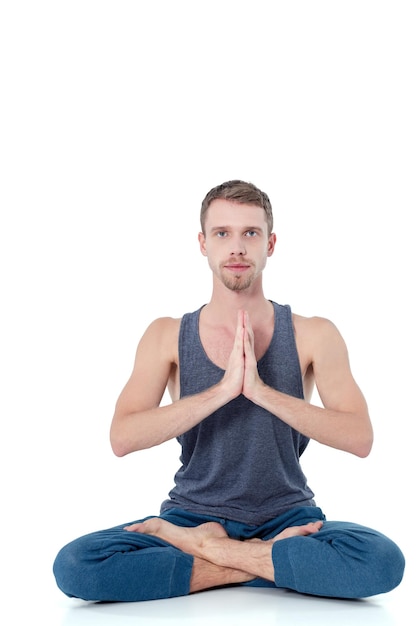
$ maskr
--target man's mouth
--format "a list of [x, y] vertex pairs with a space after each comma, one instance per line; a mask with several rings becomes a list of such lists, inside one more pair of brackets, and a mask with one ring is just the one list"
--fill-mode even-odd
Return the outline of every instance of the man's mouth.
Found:
[[225, 268], [230, 270], [233, 271], [243, 271], [249, 269], [250, 265], [246, 264], [244, 264], [238, 263], [240, 264], [227, 264], [226, 263]]

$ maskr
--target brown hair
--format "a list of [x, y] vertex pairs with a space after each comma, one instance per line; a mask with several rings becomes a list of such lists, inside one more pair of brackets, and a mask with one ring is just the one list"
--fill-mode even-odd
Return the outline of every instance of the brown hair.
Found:
[[269, 198], [266, 193], [261, 190], [251, 183], [238, 180], [232, 180], [221, 184], [210, 190], [205, 197], [202, 203], [200, 215], [200, 220], [202, 232], [205, 233], [205, 220], [207, 211], [211, 202], [217, 199], [223, 199], [232, 201], [237, 203], [254, 205], [264, 209], [268, 226], [268, 235], [271, 234], [273, 227], [273, 220], [272, 207]]

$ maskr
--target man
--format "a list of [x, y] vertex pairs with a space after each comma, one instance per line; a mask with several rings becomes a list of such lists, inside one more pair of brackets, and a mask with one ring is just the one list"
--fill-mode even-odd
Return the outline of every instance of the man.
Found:
[[[181, 466], [168, 499], [162, 503], [160, 516], [87, 535], [62, 548], [55, 561], [54, 570], [58, 586], [68, 595], [95, 601], [135, 601], [176, 596], [225, 585], [238, 584], [286, 588], [309, 594], [349, 598], [365, 597], [389, 591], [401, 582], [405, 559], [397, 546], [380, 532], [352, 523], [327, 521], [317, 503], [298, 462], [310, 439], [365, 458], [372, 448], [373, 433], [366, 402], [352, 375], [345, 344], [335, 325], [323, 318], [306, 318], [291, 312], [290, 308], [265, 299], [261, 275], [276, 245], [271, 205], [268, 196], [254, 185], [241, 181], [229, 181], [211, 190], [201, 205], [200, 251], [206, 257], [213, 275], [212, 295], [208, 304], [180, 319], [164, 318], [155, 320], [144, 333], [137, 350], [133, 371], [117, 402], [111, 429], [111, 443], [115, 455], [121, 456], [177, 438], [182, 446]], [[310, 398], [315, 384], [324, 407], [311, 405]], [[159, 406], [167, 386], [173, 403]]]

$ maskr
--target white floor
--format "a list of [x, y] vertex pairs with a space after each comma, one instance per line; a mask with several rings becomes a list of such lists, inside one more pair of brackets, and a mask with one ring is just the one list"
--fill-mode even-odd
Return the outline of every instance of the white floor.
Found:
[[387, 595], [361, 601], [348, 601], [313, 598], [279, 590], [263, 589], [234, 588], [215, 590], [188, 597], [139, 603], [99, 605], [61, 600], [57, 600], [47, 608], [42, 605], [39, 615], [44, 621], [49, 615], [50, 621], [42, 622], [65, 626], [81, 626], [99, 623], [103, 626], [116, 623], [120, 626], [131, 624], [133, 620], [156, 626], [170, 624], [177, 625], [209, 624], [219, 626], [241, 626], [245, 624], [268, 626], [273, 624], [297, 626], [302, 625], [363, 626], [384, 626], [413, 625], [415, 617], [409, 617], [405, 603], [406, 595], [398, 591]]

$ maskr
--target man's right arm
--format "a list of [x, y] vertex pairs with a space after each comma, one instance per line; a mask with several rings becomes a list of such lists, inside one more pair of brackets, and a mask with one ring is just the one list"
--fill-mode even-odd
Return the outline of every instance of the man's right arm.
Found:
[[175, 399], [170, 405], [160, 406], [163, 395], [178, 359], [178, 343], [179, 321], [171, 318], [159, 318], [149, 326], [138, 345], [132, 373], [117, 401], [110, 431], [110, 439], [113, 452], [118, 456], [124, 456], [132, 452], [158, 445], [182, 434], [200, 422], [209, 415], [232, 399], [233, 393], [228, 385], [221, 383], [198, 394], [180, 399]]

